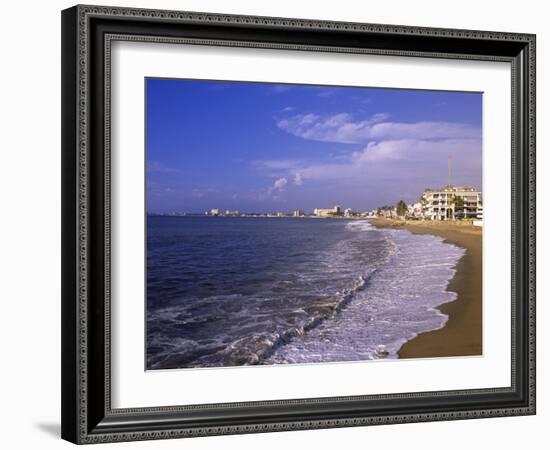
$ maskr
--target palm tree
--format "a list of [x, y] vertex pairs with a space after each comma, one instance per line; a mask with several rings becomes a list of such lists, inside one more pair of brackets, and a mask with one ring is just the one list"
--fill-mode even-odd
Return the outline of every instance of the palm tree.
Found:
[[462, 197], [461, 196], [453, 195], [453, 196], [450, 202], [453, 206], [452, 213], [452, 219], [455, 220], [456, 218], [457, 213], [460, 212], [462, 217], [463, 215], [464, 205], [464, 201]]
[[407, 206], [403, 200], [401, 200], [397, 203], [396, 208], [396, 212], [398, 216], [405, 216], [408, 211], [408, 207]]

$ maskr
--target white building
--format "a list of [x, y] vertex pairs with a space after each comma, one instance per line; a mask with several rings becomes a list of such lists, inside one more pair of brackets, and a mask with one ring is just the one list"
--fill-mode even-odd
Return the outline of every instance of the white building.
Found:
[[423, 207], [421, 202], [416, 202], [418, 203], [412, 204], [407, 206], [408, 211], [407, 212], [407, 216], [415, 218], [422, 218], [423, 216]]
[[340, 205], [336, 205], [332, 208], [326, 209], [318, 208], [314, 209], [314, 215], [320, 217], [324, 217], [337, 216], [341, 214]]
[[292, 214], [293, 217], [301, 217], [305, 216], [305, 214], [303, 210], [297, 209], [298, 210], [294, 210]]
[[468, 187], [457, 187], [449, 186], [439, 190], [426, 190], [423, 194], [421, 200], [423, 217], [430, 220], [477, 219], [482, 212], [482, 199], [481, 192], [474, 188]]
[[388, 207], [385, 207], [378, 209], [376, 214], [378, 217], [382, 217], [388, 219], [396, 218], [397, 216], [396, 208], [394, 207], [392, 208]]
[[483, 206], [481, 205], [479, 206], [478, 207], [478, 211], [477, 218], [481, 220], [483, 220]]
[[210, 211], [210, 215], [214, 216], [218, 216], [219, 214], [219, 209], [217, 208], [212, 208]]

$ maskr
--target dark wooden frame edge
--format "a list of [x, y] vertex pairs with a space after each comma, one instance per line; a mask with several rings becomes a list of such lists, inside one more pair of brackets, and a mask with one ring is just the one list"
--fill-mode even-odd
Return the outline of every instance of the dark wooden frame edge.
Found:
[[[523, 34], [261, 17], [226, 15], [78, 5], [62, 12], [62, 437], [74, 443], [88, 443], [366, 425], [535, 414], [535, 35]], [[109, 86], [110, 42], [117, 39], [159, 42], [195, 42], [201, 45], [239, 45], [266, 48], [363, 53], [425, 57], [509, 61], [512, 65], [512, 252], [513, 294], [512, 385], [507, 388], [369, 396], [286, 400], [232, 404], [176, 406], [112, 410], [110, 401], [109, 306], [110, 193], [109, 146]]]

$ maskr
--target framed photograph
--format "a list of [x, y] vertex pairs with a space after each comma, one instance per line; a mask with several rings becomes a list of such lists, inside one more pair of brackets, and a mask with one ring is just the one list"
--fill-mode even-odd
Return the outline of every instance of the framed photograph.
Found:
[[88, 6], [78, 6], [62, 11], [62, 437], [77, 444], [535, 414], [535, 35], [524, 34]]

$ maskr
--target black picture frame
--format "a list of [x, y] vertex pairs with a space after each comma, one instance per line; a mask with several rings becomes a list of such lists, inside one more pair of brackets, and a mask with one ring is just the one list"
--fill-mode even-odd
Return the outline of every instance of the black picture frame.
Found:
[[[62, 12], [62, 438], [78, 444], [197, 436], [476, 418], [535, 414], [535, 35], [524, 34], [278, 18], [227, 15], [78, 5]], [[139, 40], [157, 42], [193, 41], [198, 44], [304, 50], [495, 61], [508, 61], [512, 68], [512, 174], [512, 343], [512, 386], [502, 388], [304, 399], [223, 404], [121, 409], [111, 409], [110, 372], [110, 143], [109, 112], [110, 90], [110, 43], [114, 40]]]

